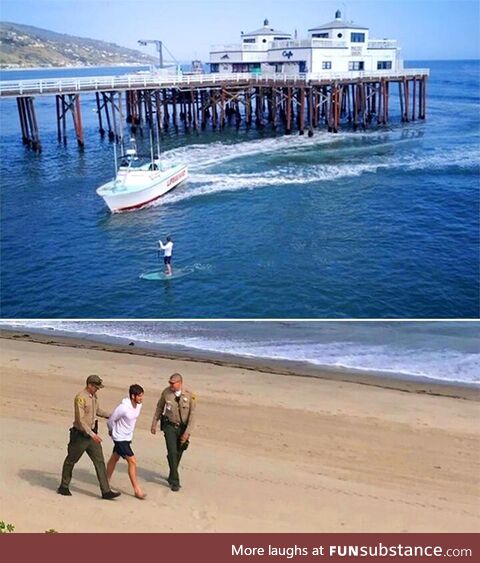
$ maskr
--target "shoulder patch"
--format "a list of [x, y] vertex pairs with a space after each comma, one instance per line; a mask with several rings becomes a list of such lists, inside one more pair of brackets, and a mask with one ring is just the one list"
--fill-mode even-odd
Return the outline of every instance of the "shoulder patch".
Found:
[[82, 396], [78, 396], [75, 398], [75, 402], [78, 406], [83, 407], [85, 406], [86, 402], [85, 398], [81, 397]]

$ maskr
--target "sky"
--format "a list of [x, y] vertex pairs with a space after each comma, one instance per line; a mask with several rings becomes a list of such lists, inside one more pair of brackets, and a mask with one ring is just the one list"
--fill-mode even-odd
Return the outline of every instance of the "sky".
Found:
[[307, 37], [307, 29], [332, 21], [336, 10], [340, 9], [345, 18], [370, 29], [370, 37], [376, 39], [398, 39], [402, 48], [402, 57], [406, 60], [463, 59], [480, 59], [480, 2], [475, 0], [271, 0], [10, 0], [0, 0], [0, 20], [31, 25], [63, 33], [107, 41], [156, 55], [154, 44], [142, 47], [136, 42], [140, 39], [162, 40], [178, 62], [185, 62], [197, 58], [207, 62], [211, 44], [240, 43], [240, 31], [248, 32], [261, 27], [266, 17], [275, 29], [294, 34], [297, 29], [298, 38]]

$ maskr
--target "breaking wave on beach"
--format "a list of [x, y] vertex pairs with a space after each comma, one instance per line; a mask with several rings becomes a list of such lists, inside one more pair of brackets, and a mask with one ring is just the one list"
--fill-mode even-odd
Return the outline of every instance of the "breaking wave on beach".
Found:
[[317, 366], [366, 371], [384, 375], [406, 376], [410, 378], [426, 378], [438, 381], [480, 385], [480, 323], [381, 323], [263, 322], [250, 323], [206, 322], [154, 322], [56, 321], [20, 321], [8, 323], [13, 327], [95, 338], [113, 339], [119, 343], [134, 342], [139, 345], [163, 349], [197, 350], [206, 353], [219, 353], [261, 360], [282, 360], [292, 362], [303, 362]]

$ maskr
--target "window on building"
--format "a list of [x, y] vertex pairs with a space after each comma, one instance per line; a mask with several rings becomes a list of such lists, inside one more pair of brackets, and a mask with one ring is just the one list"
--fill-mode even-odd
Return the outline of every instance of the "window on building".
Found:
[[243, 39], [243, 43], [255, 43], [255, 38], [245, 38], [247, 39]]
[[274, 37], [274, 41], [290, 40], [289, 39], [291, 38], [287, 37]]
[[385, 69], [392, 69], [392, 61], [378, 61], [377, 64], [377, 68], [378, 70]]
[[354, 43], [364, 43], [365, 41], [365, 33], [361, 33], [353, 32], [351, 34], [351, 42]]
[[306, 61], [299, 61], [299, 71], [300, 73], [304, 73], [308, 72], [308, 70]]
[[349, 70], [352, 71], [356, 70], [359, 71], [363, 71], [364, 69], [364, 61], [350, 61], [349, 64]]
[[312, 34], [312, 37], [315, 38], [327, 38], [329, 37], [329, 33], [327, 32], [325, 33], [316, 33]]
[[331, 61], [323, 61], [322, 64], [322, 69], [327, 70], [325, 69], [330, 69], [332, 68], [332, 64]]
[[249, 65], [246, 63], [235, 63], [233, 64], [232, 65], [232, 72], [236, 73], [249, 72]]
[[210, 63], [210, 72], [213, 73], [218, 73], [219, 71], [219, 64], [217, 63]]

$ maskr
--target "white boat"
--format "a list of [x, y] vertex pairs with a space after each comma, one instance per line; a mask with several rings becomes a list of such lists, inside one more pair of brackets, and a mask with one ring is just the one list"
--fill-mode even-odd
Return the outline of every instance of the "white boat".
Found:
[[175, 164], [169, 165], [161, 162], [159, 158], [143, 159], [139, 158], [135, 148], [126, 151], [114, 179], [97, 188], [96, 193], [101, 196], [112, 213], [116, 213], [140, 208], [156, 200], [176, 187], [188, 177], [188, 166], [184, 164]]

